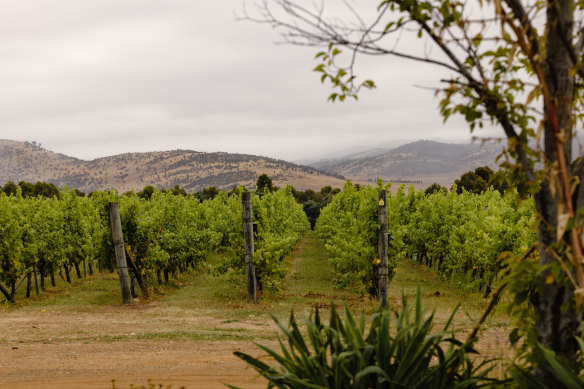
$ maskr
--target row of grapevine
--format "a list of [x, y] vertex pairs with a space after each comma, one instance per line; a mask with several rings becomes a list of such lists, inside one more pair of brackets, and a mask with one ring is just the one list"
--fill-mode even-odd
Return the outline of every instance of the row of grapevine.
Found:
[[[388, 191], [388, 211], [390, 239], [388, 254], [390, 277], [396, 269], [397, 258], [414, 258], [436, 268], [439, 274], [447, 278], [457, 277], [465, 288], [480, 289], [491, 283], [502, 266], [501, 253], [508, 252], [519, 254], [526, 251], [536, 242], [534, 207], [532, 200], [519, 201], [512, 193], [505, 196], [491, 189], [482, 194], [448, 192], [442, 191], [428, 195], [410, 188], [408, 192], [401, 186], [394, 195]], [[377, 236], [379, 229], [376, 212], [377, 189], [390, 189], [390, 184], [384, 185], [380, 182], [378, 187], [357, 188], [348, 181], [342, 193], [336, 196], [322, 212], [316, 226], [316, 231], [333, 256], [332, 263], [338, 286], [346, 286], [356, 279], [361, 280], [370, 293], [374, 294], [375, 278], [379, 261], [377, 257]]]
[[[254, 239], [254, 254], [253, 259], [259, 292], [265, 289], [278, 290], [285, 271], [283, 260], [286, 254], [292, 250], [305, 232], [310, 229], [310, 225], [301, 205], [294, 200], [291, 189], [287, 187], [274, 192], [264, 194], [260, 197], [254, 194], [252, 198], [253, 215], [257, 225], [257, 233]], [[232, 270], [242, 274], [245, 270], [245, 255], [243, 237], [243, 227], [241, 221], [241, 203], [234, 204], [232, 198], [223, 195], [213, 201], [238, 209], [236, 216], [238, 222], [230, 225], [238, 228], [229, 234], [229, 246], [231, 250], [231, 254], [217, 270], [222, 273]]]
[[411, 190], [407, 195], [401, 190], [396, 195], [396, 204], [404, 203], [411, 204], [409, 209], [394, 209], [395, 215], [402, 220], [395, 237], [395, 252], [410, 257], [415, 255], [420, 262], [435, 266], [439, 274], [447, 278], [456, 277], [464, 288], [479, 289], [491, 284], [503, 266], [502, 253], [520, 254], [526, 252], [537, 241], [534, 202], [530, 199], [521, 201], [512, 193], [503, 196], [492, 188], [481, 194], [463, 193], [459, 195], [454, 192], [447, 193], [443, 191], [427, 196], [422, 193]]
[[[378, 234], [380, 228], [377, 215], [377, 188], [367, 187], [355, 187], [349, 180], [345, 185], [342, 192], [334, 197], [331, 203], [322, 210], [315, 226], [315, 230], [332, 256], [331, 262], [333, 269], [335, 284], [340, 287], [345, 287], [351, 284], [356, 280], [360, 280], [371, 295], [376, 295], [376, 282], [377, 268], [380, 262], [377, 252]], [[388, 263], [389, 272], [388, 276], [390, 281], [396, 268], [396, 261], [390, 256]], [[390, 229], [392, 225], [392, 219], [389, 219]]]
[[[240, 197], [221, 193], [213, 199], [202, 202], [191, 196], [176, 196], [169, 192], [154, 192], [150, 200], [143, 200], [134, 195], [119, 196], [114, 192], [96, 192], [89, 198], [79, 197], [72, 191], [64, 190], [59, 198], [25, 198], [18, 193], [12, 196], [0, 195], [0, 285], [8, 285], [9, 290], [2, 286], [5, 297], [13, 298], [20, 280], [28, 277], [30, 286], [30, 275], [38, 273], [43, 290], [45, 277], [50, 276], [54, 284], [55, 271], [70, 280], [69, 270], [75, 269], [78, 277], [82, 277], [80, 267], [88, 265], [91, 273], [95, 263], [99, 269], [114, 269], [115, 261], [109, 217], [109, 203], [115, 201], [119, 203], [126, 252], [133, 275], [147, 297], [147, 275], [156, 273], [158, 282], [162, 283], [162, 273], [168, 281], [169, 274], [199, 265], [210, 251], [220, 246], [227, 247], [232, 254], [217, 271], [225, 271], [230, 268], [239, 271], [243, 270], [241, 203]], [[309, 225], [301, 207], [297, 205], [288, 188], [253, 198], [255, 215], [259, 228], [254, 259], [262, 287], [276, 287], [283, 270], [280, 259], [291, 250]]]
[[[81, 276], [80, 265], [88, 259], [100, 256], [99, 242], [103, 240], [103, 231], [100, 227], [99, 215], [89, 199], [78, 197], [72, 192], [64, 191], [60, 200], [53, 198], [49, 199], [41, 197], [24, 199], [19, 193], [15, 196], [0, 195], [0, 280], [11, 287], [10, 294], [13, 298], [17, 281], [23, 276], [38, 272], [40, 276], [40, 287], [44, 290], [44, 278], [49, 275], [54, 286], [55, 272], [60, 269], [65, 270], [65, 277], [70, 281], [69, 269], [75, 268], [79, 278]], [[30, 277], [28, 286], [30, 289]]]

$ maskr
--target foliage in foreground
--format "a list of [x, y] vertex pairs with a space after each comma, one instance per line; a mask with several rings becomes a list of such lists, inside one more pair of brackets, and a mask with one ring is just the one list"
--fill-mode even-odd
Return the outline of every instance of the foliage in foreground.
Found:
[[[438, 108], [445, 120], [454, 115], [464, 116], [472, 131], [489, 123], [500, 126], [508, 140], [504, 166], [514, 185], [533, 193], [538, 216], [538, 236], [537, 282], [519, 293], [528, 295], [534, 314], [535, 340], [569, 361], [582, 359], [574, 337], [582, 335], [582, 319], [584, 312], [584, 185], [584, 157], [574, 161], [576, 148], [571, 146], [584, 117], [584, 57], [581, 43], [584, 2], [571, 0], [528, 1], [524, 0], [463, 1], [447, 0], [382, 0], [371, 4], [368, 11], [346, 3], [346, 11], [325, 10], [317, 5], [310, 7], [287, 0], [261, 1], [258, 20], [276, 28], [291, 42], [302, 45], [328, 47], [315, 55], [320, 63], [314, 68], [322, 82], [329, 81], [335, 91], [328, 99], [343, 101], [348, 97], [357, 97], [361, 88], [375, 88], [374, 81], [357, 79], [356, 54], [383, 54], [430, 64], [448, 72], [449, 76], [437, 75], [446, 85], [437, 92], [443, 96]], [[417, 46], [399, 44], [406, 35], [415, 33], [424, 40]], [[555, 386], [556, 378], [540, 369], [539, 376], [547, 385]]]
[[273, 366], [240, 351], [234, 353], [269, 381], [268, 387], [289, 388], [475, 388], [490, 384], [504, 383], [488, 376], [495, 365], [492, 361], [477, 362], [477, 358], [469, 355], [478, 353], [472, 347], [472, 342], [462, 342], [455, 337], [450, 327], [455, 310], [441, 331], [433, 332], [433, 314], [425, 319], [421, 305], [421, 297], [418, 290], [415, 304], [409, 307], [404, 297], [401, 311], [392, 314], [389, 309], [380, 307], [372, 317], [369, 331], [365, 331], [365, 317], [357, 322], [347, 307], [343, 317], [332, 307], [329, 325], [322, 323], [318, 310], [305, 318], [307, 342], [303, 336], [292, 312], [288, 327], [274, 319], [284, 335], [284, 342], [280, 341], [280, 352], [258, 344], [278, 365]]
[[[581, 361], [567, 361], [563, 358], [558, 356], [552, 351], [544, 347], [540, 342], [534, 348], [533, 356], [538, 367], [546, 372], [557, 380], [556, 385], [552, 386], [544, 384], [535, 372], [529, 369], [522, 368], [516, 365], [512, 366], [508, 371], [520, 388], [525, 389], [554, 389], [561, 386], [571, 389], [584, 389], [584, 371]], [[577, 338], [581, 353], [584, 352], [584, 343], [581, 338]]]

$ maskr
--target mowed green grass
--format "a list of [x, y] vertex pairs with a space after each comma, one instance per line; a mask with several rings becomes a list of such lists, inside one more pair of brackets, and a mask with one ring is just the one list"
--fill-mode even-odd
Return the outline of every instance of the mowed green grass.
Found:
[[[203, 315], [216, 318], [221, 323], [236, 322], [252, 318], [262, 321], [269, 321], [273, 315], [285, 321], [292, 310], [299, 316], [309, 313], [317, 306], [325, 316], [333, 304], [340, 309], [347, 305], [356, 314], [371, 314], [378, 307], [378, 302], [363, 293], [357, 281], [353, 287], [345, 289], [335, 289], [329, 262], [329, 256], [324, 246], [313, 233], [309, 233], [301, 241], [296, 248], [286, 259], [287, 275], [282, 282], [282, 290], [278, 293], [264, 292], [258, 304], [248, 304], [244, 276], [232, 273], [216, 276], [209, 269], [220, 262], [227, 253], [220, 251], [210, 254], [206, 263], [199, 269], [180, 275], [178, 280], [171, 279], [168, 284], [159, 286], [154, 276], [149, 281], [152, 295], [150, 301], [137, 301], [132, 304], [141, 306], [146, 310], [151, 309], [150, 316], [164, 316], [170, 307], [174, 315]], [[479, 293], [464, 291], [437, 276], [433, 270], [409, 260], [402, 260], [389, 288], [389, 303], [392, 308], [399, 309], [404, 295], [408, 301], [413, 301], [419, 287], [423, 300], [426, 311], [434, 311], [437, 324], [445, 321], [455, 307], [461, 305], [455, 320], [455, 326], [463, 332], [471, 328], [490, 302]], [[47, 291], [35, 296], [34, 285], [29, 299], [24, 297], [26, 280], [17, 293], [15, 305], [3, 304], [2, 308], [8, 310], [36, 311], [44, 309], [100, 313], [101, 309], [121, 305], [120, 287], [117, 273], [107, 272], [79, 279], [72, 275], [73, 282], [69, 285], [57, 275], [57, 286], [52, 288], [46, 279]], [[511, 321], [500, 306], [487, 322], [486, 327], [508, 327]], [[191, 337], [192, 333], [173, 330], [168, 337]], [[159, 331], [153, 337], [164, 338], [165, 334]]]
[[85, 278], [78, 279], [75, 275], [71, 274], [71, 283], [67, 283], [57, 272], [55, 275], [56, 287], [51, 286], [50, 278], [46, 276], [45, 283], [46, 293], [39, 289], [40, 295], [36, 296], [33, 278], [31, 284], [30, 298], [25, 297], [27, 280], [23, 281], [15, 296], [16, 304], [12, 305], [5, 303], [4, 307], [9, 307], [25, 309], [28, 308], [35, 309], [39, 306], [60, 307], [74, 307], [78, 308], [82, 307], [101, 306], [111, 304], [120, 304], [120, 300], [119, 281], [117, 277], [117, 273], [104, 273], [89, 275]]

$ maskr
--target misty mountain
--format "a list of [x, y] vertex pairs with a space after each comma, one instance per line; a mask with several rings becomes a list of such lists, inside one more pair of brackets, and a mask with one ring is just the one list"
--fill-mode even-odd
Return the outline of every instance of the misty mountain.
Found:
[[452, 184], [455, 178], [468, 171], [473, 170], [477, 167], [487, 165], [497, 169], [495, 160], [504, 147], [500, 144], [451, 144], [425, 140], [421, 140], [403, 145], [389, 150], [380, 148], [347, 155], [341, 158], [322, 160], [310, 164], [310, 166], [329, 173], [342, 175], [355, 181], [365, 181], [374, 182], [378, 177], [386, 181], [399, 182], [415, 182], [419, 181], [423, 184], [429, 184], [433, 182], [443, 183], [443, 185]]

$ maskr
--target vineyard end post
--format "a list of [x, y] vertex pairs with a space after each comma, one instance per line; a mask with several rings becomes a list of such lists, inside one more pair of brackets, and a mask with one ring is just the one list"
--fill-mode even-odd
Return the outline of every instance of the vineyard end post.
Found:
[[257, 303], [256, 282], [255, 269], [253, 263], [254, 244], [253, 229], [253, 218], [251, 196], [251, 192], [242, 192], [242, 208], [243, 230], [244, 235], [245, 257], [246, 270], [247, 286], [248, 302]]
[[378, 298], [384, 307], [387, 306], [388, 290], [388, 224], [387, 201], [387, 195], [386, 190], [379, 190], [377, 198], [378, 218], [380, 225], [381, 225], [378, 237], [378, 257], [380, 261], [378, 268], [379, 283], [378, 288]]
[[129, 304], [132, 300], [129, 276], [127, 268], [127, 263], [125, 255], [125, 249], [119, 209], [119, 206], [117, 202], [110, 202], [109, 206], [109, 210], [113, 241], [117, 263], [123, 302], [125, 304]]

